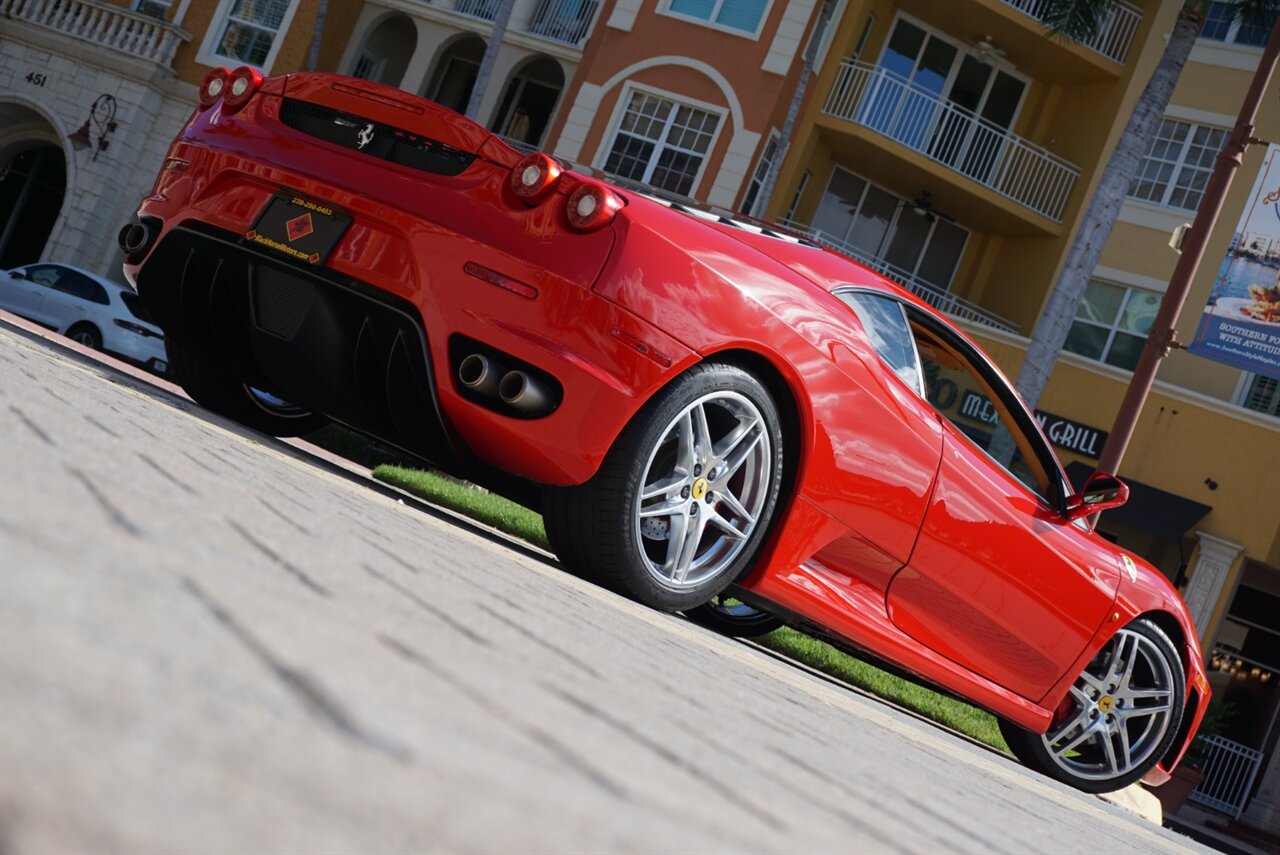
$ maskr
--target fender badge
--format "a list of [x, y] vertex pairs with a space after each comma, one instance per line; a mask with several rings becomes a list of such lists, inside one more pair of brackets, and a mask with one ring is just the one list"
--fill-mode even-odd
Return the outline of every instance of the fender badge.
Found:
[[1127, 555], [1122, 554], [1122, 558], [1126, 572], [1131, 582], [1136, 581], [1137, 577], [1136, 565], [1131, 558]]
[[374, 125], [369, 123], [357, 133], [357, 148], [361, 150], [372, 141], [374, 134]]

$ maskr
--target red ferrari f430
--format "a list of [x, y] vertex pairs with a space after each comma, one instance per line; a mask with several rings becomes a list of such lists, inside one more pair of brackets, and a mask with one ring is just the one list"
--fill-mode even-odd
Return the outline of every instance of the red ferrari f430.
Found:
[[[653, 608], [690, 613], [731, 633], [761, 632], [780, 619], [870, 653], [994, 712], [1018, 758], [1049, 775], [1090, 792], [1165, 780], [1193, 737], [1210, 696], [1195, 628], [1181, 599], [1161, 573], [1092, 532], [1087, 517], [1124, 501], [1128, 488], [1104, 472], [1075, 492], [1035, 420], [992, 361], [947, 319], [890, 281], [830, 251], [765, 226], [660, 200], [574, 172], [542, 153], [523, 156], [482, 127], [434, 103], [386, 86], [334, 75], [306, 73], [270, 78], [244, 68], [211, 72], [201, 87], [198, 107], [171, 145], [154, 186], [120, 236], [127, 274], [166, 335], [171, 371], [196, 402], [273, 435], [298, 434], [333, 419], [542, 509], [549, 538], [565, 567]], [[964, 400], [978, 400], [987, 420], [959, 418]]]

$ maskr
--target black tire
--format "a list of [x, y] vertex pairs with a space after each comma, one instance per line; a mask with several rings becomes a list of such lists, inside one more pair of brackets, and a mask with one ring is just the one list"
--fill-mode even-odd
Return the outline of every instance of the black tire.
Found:
[[730, 598], [717, 595], [706, 604], [687, 610], [684, 615], [695, 623], [722, 634], [733, 637], [752, 638], [766, 635], [785, 625], [781, 619], [768, 612], [737, 601], [729, 602]]
[[[1045, 736], [1000, 719], [1000, 730], [1013, 753], [1024, 765], [1086, 792], [1101, 793], [1120, 789], [1143, 777], [1170, 749], [1178, 733], [1185, 702], [1185, 676], [1179, 654], [1165, 633], [1152, 622], [1139, 618], [1113, 636], [1076, 681]], [[1143, 730], [1162, 714], [1142, 711], [1160, 703], [1159, 698], [1125, 698], [1131, 691], [1167, 694], [1168, 711], [1159, 722], [1160, 732]], [[1118, 761], [1109, 758], [1103, 740], [1110, 744], [1113, 759], [1125, 756], [1118, 750], [1121, 738], [1141, 759], [1130, 758], [1133, 767], [1117, 771]], [[1116, 660], [1123, 666], [1126, 655], [1130, 657], [1129, 670], [1114, 687], [1108, 674]], [[1124, 729], [1083, 737], [1087, 727], [1101, 728], [1114, 720], [1115, 727]], [[1050, 750], [1051, 737], [1061, 731], [1060, 737], [1052, 742], [1060, 747], [1058, 753]], [[1063, 750], [1077, 738], [1083, 738], [1076, 749]], [[1163, 659], [1167, 676], [1154, 658]], [[1124, 644], [1132, 644], [1131, 653], [1126, 653]], [[1118, 661], [1116, 657], [1117, 645], [1121, 645]]]
[[[581, 487], [549, 489], [544, 500], [544, 517], [550, 542], [567, 569], [644, 604], [666, 611], [685, 611], [705, 603], [752, 567], [773, 521], [779, 497], [783, 460], [782, 433], [777, 408], [765, 387], [744, 369], [725, 364], [703, 363], [682, 374], [650, 400], [618, 437], [597, 474]], [[665, 507], [684, 502], [683, 511], [652, 515], [656, 505], [644, 506], [641, 493], [651, 472], [664, 472], [670, 464], [672, 474], [646, 485], [673, 484], [660, 498]], [[693, 438], [682, 447], [678, 435], [687, 415], [690, 432], [705, 427], [702, 443]], [[686, 484], [674, 484], [683, 449], [689, 449]], [[654, 556], [664, 553], [673, 573], [662, 579]], [[678, 543], [673, 560], [671, 543]]]
[[103, 350], [103, 340], [100, 331], [92, 324], [80, 321], [67, 330], [66, 336], [80, 344], [93, 350], [99, 351]]
[[189, 349], [169, 335], [166, 344], [170, 376], [200, 405], [260, 432], [279, 437], [304, 435], [319, 429], [329, 422], [324, 417], [281, 402], [274, 404], [263, 393], [257, 393], [224, 366]]

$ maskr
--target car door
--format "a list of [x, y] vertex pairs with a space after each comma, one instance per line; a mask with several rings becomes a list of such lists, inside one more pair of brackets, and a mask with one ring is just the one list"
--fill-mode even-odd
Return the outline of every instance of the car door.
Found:
[[104, 325], [103, 309], [111, 303], [103, 286], [77, 271], [63, 268], [45, 299], [46, 312], [61, 332], [66, 332], [69, 327], [80, 320], [91, 320], [101, 329]]
[[0, 306], [20, 316], [42, 323], [48, 323], [43, 312], [44, 297], [50, 286], [57, 276], [57, 269], [47, 265], [34, 265], [14, 272], [20, 272], [23, 278], [16, 278], [9, 274], [4, 274], [3, 285], [0, 289], [2, 296]]
[[1101, 552], [1085, 524], [1069, 521], [1063, 513], [1066, 485], [1054, 456], [1015, 393], [981, 353], [930, 316], [910, 310], [913, 329], [930, 401], [942, 417], [944, 448], [935, 486], [913, 554], [889, 585], [887, 603], [893, 624], [941, 655], [1030, 700], [1039, 700], [1061, 677], [1109, 613], [1116, 595], [1121, 566]]

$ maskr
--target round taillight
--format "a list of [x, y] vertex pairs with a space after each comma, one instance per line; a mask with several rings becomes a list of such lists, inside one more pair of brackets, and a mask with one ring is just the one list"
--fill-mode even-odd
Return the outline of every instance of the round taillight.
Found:
[[542, 200], [554, 187], [561, 174], [561, 168], [553, 159], [542, 153], [532, 153], [521, 159], [513, 168], [510, 179], [510, 185], [513, 192], [528, 203], [534, 203]]
[[212, 106], [224, 93], [229, 72], [224, 68], [215, 68], [204, 77], [199, 88], [199, 103], [201, 109], [206, 109]]
[[579, 230], [586, 231], [597, 229], [611, 222], [622, 205], [621, 200], [603, 185], [595, 183], [583, 183], [570, 196], [567, 203], [567, 214], [570, 224]]
[[226, 82], [223, 94], [224, 107], [229, 111], [234, 111], [243, 107], [252, 97], [262, 83], [262, 76], [257, 70], [247, 66], [241, 66], [231, 73]]

